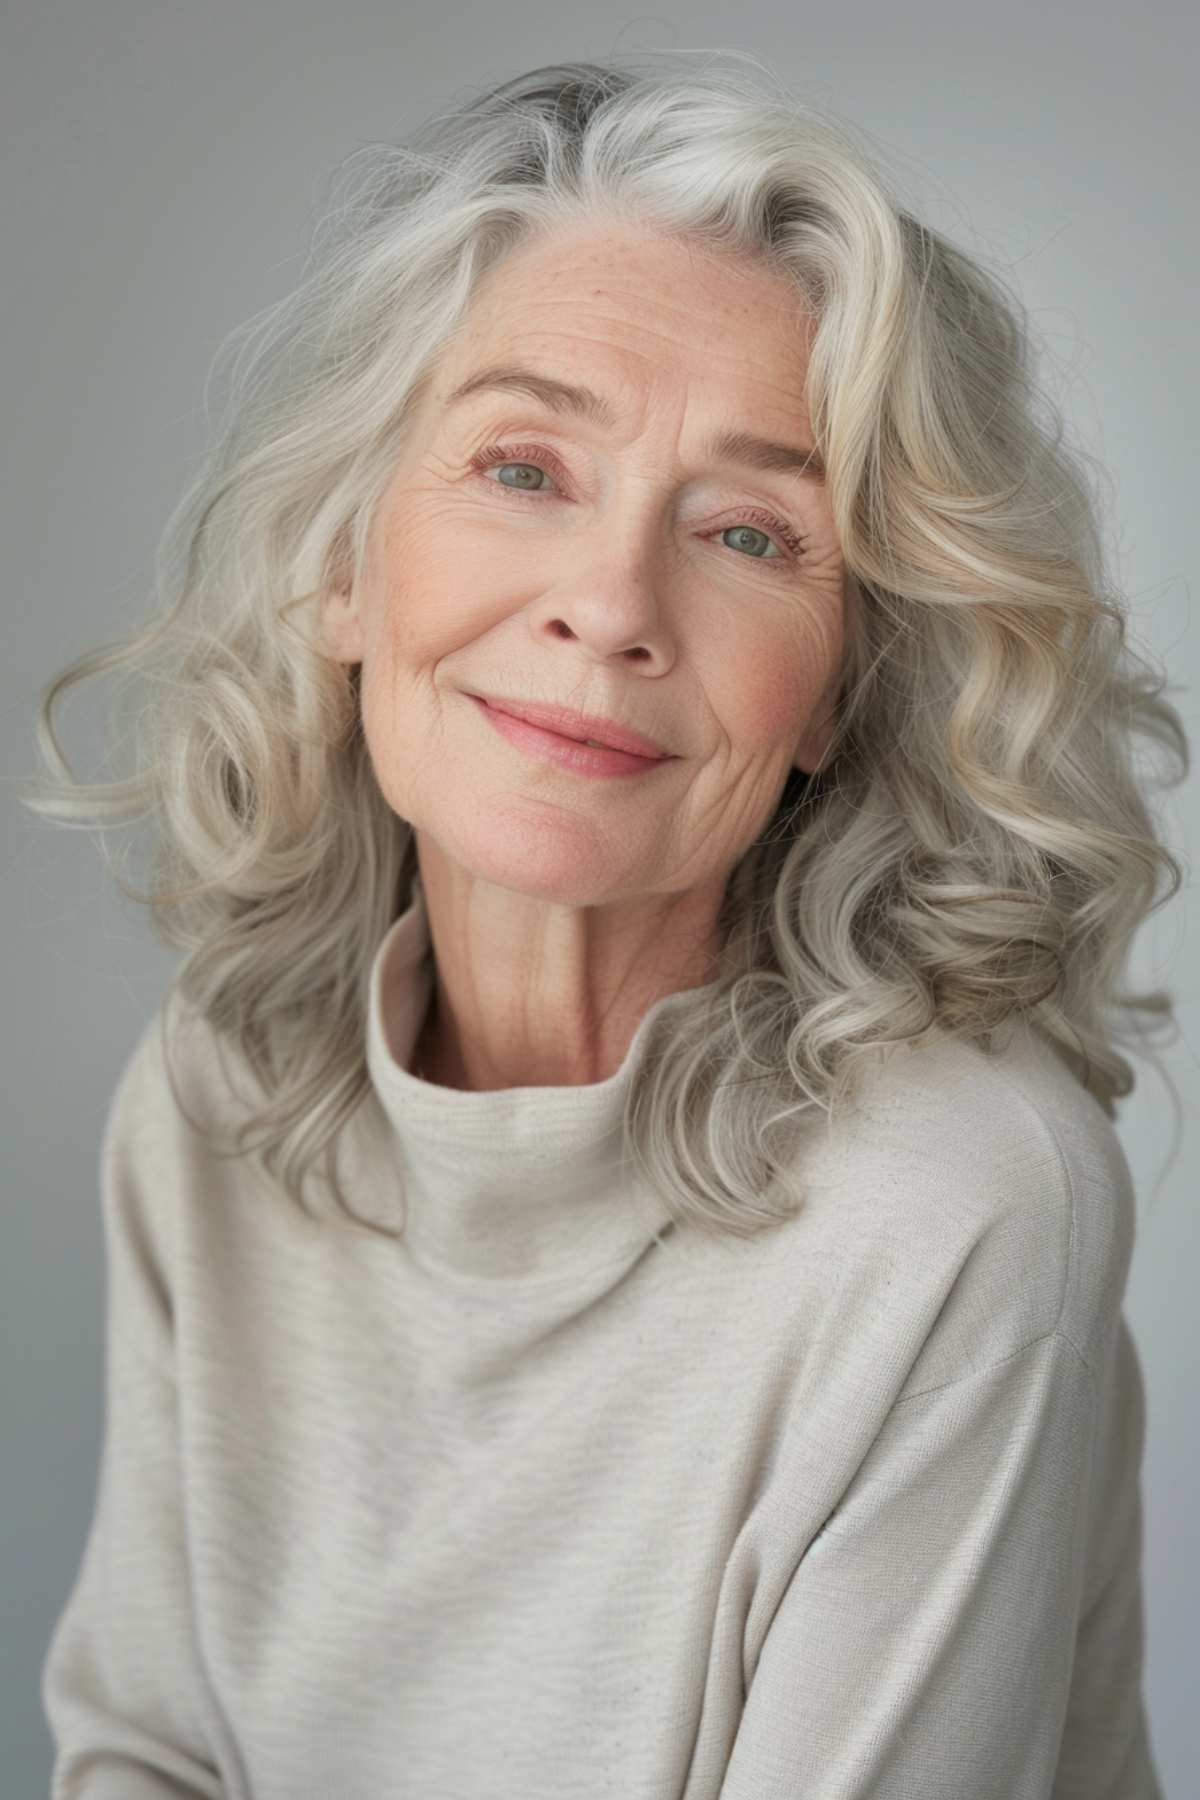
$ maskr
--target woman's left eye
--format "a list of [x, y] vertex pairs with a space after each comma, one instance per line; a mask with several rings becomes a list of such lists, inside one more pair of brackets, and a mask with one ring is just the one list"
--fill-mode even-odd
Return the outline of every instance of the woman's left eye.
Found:
[[[558, 459], [539, 446], [506, 446], [493, 444], [478, 452], [471, 460], [471, 467], [482, 474], [491, 467], [533, 468], [558, 480], [564, 473]], [[765, 534], [774, 533], [786, 548], [787, 554], [776, 557], [743, 557], [743, 559], [788, 564], [803, 558], [807, 539], [794, 531], [788, 524], [765, 508], [746, 508], [744, 520], [718, 528], [709, 536], [718, 536], [725, 532], [752, 528]], [[492, 486], [504, 486], [508, 492], [521, 496], [535, 497], [540, 490], [515, 488], [506, 483], [492, 482]]]

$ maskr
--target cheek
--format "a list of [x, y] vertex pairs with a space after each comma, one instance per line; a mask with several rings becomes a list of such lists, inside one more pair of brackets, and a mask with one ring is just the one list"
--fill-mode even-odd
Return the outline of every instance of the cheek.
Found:
[[[388, 640], [393, 655], [403, 664], [419, 666], [453, 647], [472, 640], [481, 628], [481, 596], [504, 594], [505, 565], [496, 543], [459, 509], [415, 496], [407, 507], [403, 523], [390, 531], [377, 567], [377, 589], [381, 597], [379, 641]], [[513, 572], [529, 568], [513, 556]]]
[[819, 570], [810, 585], [788, 596], [785, 605], [765, 608], [756, 615], [743, 612], [740, 631], [732, 638], [722, 629], [719, 649], [706, 660], [705, 679], [710, 702], [739, 761], [774, 765], [782, 754], [788, 762], [803, 744], [806, 754], [823, 754], [819, 745], [814, 752], [811, 736], [815, 720], [827, 711], [829, 691], [841, 662], [844, 604], [839, 570], [832, 565], [827, 574]]
[[712, 679], [717, 684], [709, 688], [713, 704], [733, 743], [750, 756], [766, 755], [797, 734], [815, 699], [823, 672], [817, 670], [811, 651], [803, 652], [793, 643], [771, 642], [761, 644], [756, 653], [726, 657]]

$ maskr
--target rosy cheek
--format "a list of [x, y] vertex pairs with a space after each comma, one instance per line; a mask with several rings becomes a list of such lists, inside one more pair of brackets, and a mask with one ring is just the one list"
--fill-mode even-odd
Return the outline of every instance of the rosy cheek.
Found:
[[795, 650], [785, 656], [777, 649], [764, 653], [747, 669], [730, 693], [730, 706], [724, 715], [732, 723], [736, 720], [740, 740], [748, 748], [768, 749], [793, 732], [811, 701], [807, 683], [794, 672]]

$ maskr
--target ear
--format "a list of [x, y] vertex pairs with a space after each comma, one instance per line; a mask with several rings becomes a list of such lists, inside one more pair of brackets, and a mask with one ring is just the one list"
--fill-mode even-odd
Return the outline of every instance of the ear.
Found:
[[330, 654], [334, 659], [348, 664], [359, 663], [363, 660], [364, 648], [359, 599], [351, 589], [337, 587], [330, 589], [323, 595], [321, 605], [321, 624], [322, 638]]

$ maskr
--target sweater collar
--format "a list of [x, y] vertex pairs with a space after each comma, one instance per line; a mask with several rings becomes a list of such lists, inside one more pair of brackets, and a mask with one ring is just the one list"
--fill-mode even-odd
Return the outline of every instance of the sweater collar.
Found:
[[661, 1231], [670, 1217], [658, 1195], [623, 1160], [623, 1109], [637, 1068], [658, 1018], [696, 989], [662, 996], [643, 1014], [619, 1069], [600, 1082], [562, 1086], [522, 1086], [478, 1093], [441, 1087], [411, 1074], [410, 1065], [433, 992], [435, 974], [425, 897], [419, 872], [413, 872], [409, 902], [379, 943], [370, 971], [367, 1052], [369, 1076], [395, 1143], [403, 1188], [403, 1238], [415, 1260], [434, 1273], [483, 1282], [556, 1279], [631, 1263]]

